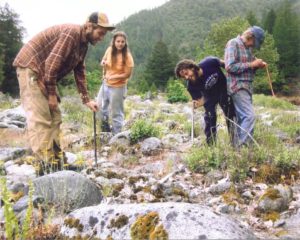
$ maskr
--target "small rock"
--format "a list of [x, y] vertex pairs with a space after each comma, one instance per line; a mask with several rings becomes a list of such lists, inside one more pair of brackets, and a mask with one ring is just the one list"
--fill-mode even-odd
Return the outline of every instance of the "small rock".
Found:
[[224, 182], [220, 183], [214, 184], [209, 187], [209, 192], [214, 195], [221, 194], [229, 190], [231, 186], [231, 182]]
[[243, 198], [250, 199], [250, 200], [253, 199], [254, 196], [250, 190], [248, 190], [244, 192], [243, 191], [242, 196]]

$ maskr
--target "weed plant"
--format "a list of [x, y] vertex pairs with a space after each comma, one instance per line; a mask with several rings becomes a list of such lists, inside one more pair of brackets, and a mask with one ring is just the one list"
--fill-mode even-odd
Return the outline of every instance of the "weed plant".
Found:
[[135, 143], [146, 138], [151, 137], [158, 137], [160, 133], [160, 129], [158, 127], [154, 126], [152, 122], [149, 120], [139, 119], [132, 125], [131, 129], [130, 138], [132, 143]]
[[1, 198], [4, 204], [4, 214], [5, 224], [4, 224], [6, 239], [29, 239], [30, 233], [30, 227], [32, 223], [33, 217], [32, 219], [33, 207], [32, 197], [33, 195], [33, 186], [32, 182], [29, 182], [29, 197], [28, 206], [24, 220], [22, 226], [19, 226], [19, 222], [18, 219], [15, 214], [13, 208], [13, 202], [11, 202], [11, 194], [8, 189], [6, 183], [6, 178], [4, 177], [0, 179], [1, 193]]
[[4, 161], [0, 160], [0, 176], [4, 176], [5, 174]]
[[187, 102], [189, 101], [189, 97], [186, 89], [182, 82], [178, 80], [170, 80], [169, 82], [168, 80], [167, 92], [167, 96], [168, 102], [172, 103], [179, 102]]

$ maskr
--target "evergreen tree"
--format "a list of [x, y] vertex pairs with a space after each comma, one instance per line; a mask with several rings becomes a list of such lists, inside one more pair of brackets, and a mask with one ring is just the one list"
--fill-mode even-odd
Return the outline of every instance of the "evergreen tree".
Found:
[[279, 69], [283, 74], [285, 78], [291, 78], [296, 77], [300, 70], [300, 36], [299, 19], [296, 13], [293, 12], [291, 8], [291, 3], [287, 0], [286, 0], [278, 10], [276, 15], [275, 26], [274, 24], [273, 35], [275, 40], [275, 44], [277, 48], [280, 55], [279, 64]]
[[24, 32], [24, 28], [20, 26], [19, 15], [14, 12], [14, 11], [10, 9], [8, 4], [5, 4], [4, 8], [0, 6], [0, 53], [2, 53], [3, 58], [4, 62], [3, 69], [4, 78], [1, 87], [0, 85], [0, 90], [13, 94], [13, 95], [18, 94], [18, 83], [14, 67], [12, 65], [14, 59], [20, 49], [22, 45], [22, 37]]
[[153, 82], [157, 88], [161, 89], [165, 89], [168, 79], [173, 75], [174, 63], [173, 63], [166, 44], [161, 40], [155, 44], [155, 45], [152, 52], [150, 57], [146, 65], [145, 74], [145, 79], [148, 83], [150, 87], [151, 86]]
[[[275, 46], [274, 38], [270, 34], [266, 33], [265, 39], [259, 51], [255, 50], [255, 56], [262, 59], [266, 62], [268, 63], [268, 67], [271, 77], [272, 83], [275, 93], [282, 90], [285, 86], [286, 83], [285, 83], [284, 79], [279, 76], [278, 63], [279, 59], [279, 55]], [[267, 75], [266, 69], [260, 69], [258, 70], [257, 70], [253, 84], [255, 93], [262, 93], [266, 94], [271, 95], [271, 93], [268, 76]]]
[[247, 14], [246, 19], [249, 23], [251, 26], [258, 25], [259, 25], [258, 21], [255, 15], [252, 11], [249, 11]]
[[272, 34], [273, 32], [273, 30], [276, 18], [276, 14], [274, 10], [272, 8], [267, 14], [263, 22], [263, 27], [268, 33]]
[[4, 48], [3, 50], [3, 46], [0, 42], [0, 86], [1, 86], [3, 81], [5, 77], [4, 76], [4, 56], [3, 52]]

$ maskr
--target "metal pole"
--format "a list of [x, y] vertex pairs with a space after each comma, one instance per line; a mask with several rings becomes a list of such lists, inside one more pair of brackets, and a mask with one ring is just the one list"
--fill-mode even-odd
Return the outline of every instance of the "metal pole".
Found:
[[95, 163], [97, 167], [97, 143], [96, 128], [96, 112], [93, 112], [93, 117], [94, 133], [94, 151]]
[[192, 121], [191, 136], [191, 140], [193, 144], [194, 142], [194, 101], [192, 101]]

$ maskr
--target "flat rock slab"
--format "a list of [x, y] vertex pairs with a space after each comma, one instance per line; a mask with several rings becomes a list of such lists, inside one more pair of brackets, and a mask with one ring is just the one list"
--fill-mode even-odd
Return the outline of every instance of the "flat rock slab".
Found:
[[[228, 215], [218, 214], [214, 212], [209, 208], [196, 204], [167, 202], [169, 203], [126, 204], [118, 205], [112, 205], [102, 204], [95, 206], [76, 210], [72, 212], [66, 217], [65, 222], [61, 230], [62, 236], [67, 239], [77, 236], [89, 236], [94, 238], [105, 239], [110, 236], [113, 239], [134, 239], [131, 235], [131, 227], [137, 220], [139, 216], [155, 212], [158, 214], [159, 221], [158, 225], [162, 224], [168, 235], [168, 239], [256, 239], [255, 235], [248, 229], [240, 223], [233, 219]], [[77, 226], [81, 226], [80, 228], [70, 225], [70, 219], [73, 219], [73, 222], [78, 222]], [[123, 219], [123, 224], [119, 223], [120, 218]]]

